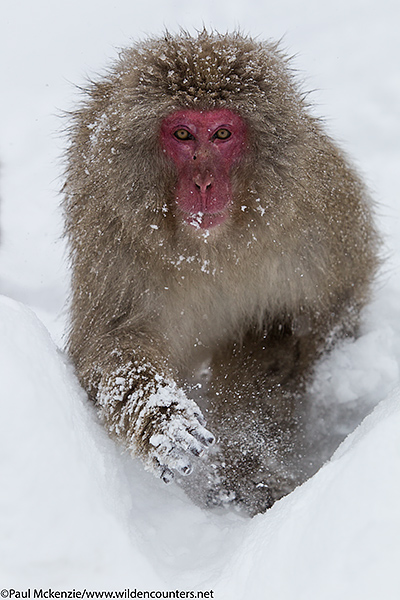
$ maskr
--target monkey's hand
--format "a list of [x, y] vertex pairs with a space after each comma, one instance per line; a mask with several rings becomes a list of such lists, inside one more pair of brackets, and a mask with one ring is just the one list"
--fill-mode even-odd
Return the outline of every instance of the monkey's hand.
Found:
[[138, 425], [142, 433], [141, 439], [147, 444], [149, 460], [145, 460], [145, 464], [150, 470], [155, 471], [167, 484], [172, 480], [175, 470], [184, 475], [188, 475], [192, 470], [191, 455], [198, 457], [202, 455], [205, 449], [214, 443], [214, 436], [204, 427], [205, 423], [204, 417], [195, 402], [187, 398], [183, 391], [178, 388], [174, 382], [170, 382], [160, 387], [155, 394], [151, 395], [141, 414]]
[[98, 401], [101, 416], [106, 423], [111, 433], [124, 443], [132, 453], [142, 459], [146, 469], [157, 475], [167, 484], [173, 479], [175, 470], [184, 475], [188, 475], [192, 470], [191, 456], [201, 456], [206, 448], [214, 443], [214, 437], [205, 427], [205, 420], [197, 404], [188, 398], [172, 379], [156, 374], [150, 365], [139, 364], [136, 362], [118, 370], [112, 374], [103, 378], [99, 388]]

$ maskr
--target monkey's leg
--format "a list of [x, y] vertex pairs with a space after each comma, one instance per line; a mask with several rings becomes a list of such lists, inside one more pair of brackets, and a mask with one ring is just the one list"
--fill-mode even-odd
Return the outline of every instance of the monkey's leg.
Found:
[[302, 481], [304, 476], [299, 470], [296, 452], [297, 424], [297, 404], [302, 402], [306, 378], [315, 357], [316, 340], [313, 336], [299, 337], [288, 328], [269, 332], [265, 337], [255, 333], [249, 333], [243, 341], [227, 347], [215, 356], [212, 365], [213, 376], [210, 385], [211, 390], [207, 415], [208, 423], [217, 439], [216, 447], [201, 462], [205, 464], [203, 471], [204, 498], [211, 504], [223, 504], [231, 502], [242, 507], [251, 514], [264, 511], [278, 499], [288, 493]]
[[123, 443], [132, 453], [142, 459], [146, 468], [159, 476], [167, 483], [173, 478], [175, 470], [186, 476], [192, 469], [192, 456], [200, 456], [214, 441], [213, 435], [204, 427], [205, 420], [197, 404], [188, 398], [176, 384], [173, 378], [144, 359], [125, 360], [113, 369], [105, 368], [100, 378], [95, 400], [99, 408], [100, 416], [105, 423], [110, 433]]

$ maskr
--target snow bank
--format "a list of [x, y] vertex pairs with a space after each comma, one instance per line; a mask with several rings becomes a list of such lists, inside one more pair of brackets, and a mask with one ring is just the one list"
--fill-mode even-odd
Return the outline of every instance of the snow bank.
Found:
[[116, 493], [117, 484], [110, 468], [113, 457], [113, 447], [100, 428], [78, 385], [70, 368], [54, 345], [45, 329], [29, 309], [5, 297], [0, 298], [0, 377], [2, 392], [0, 435], [1, 452], [0, 471], [1, 490], [0, 501], [0, 574], [2, 587], [57, 586], [116, 585], [123, 581], [129, 582], [158, 581], [154, 571], [134, 548], [127, 533], [129, 528], [123, 500], [116, 507], [110, 488]]
[[398, 569], [400, 562], [400, 391], [392, 392], [342, 444], [333, 457], [313, 478], [278, 503], [270, 511], [251, 520], [232, 513], [202, 511], [191, 504], [178, 487], [162, 485], [108, 439], [81, 390], [70, 367], [36, 316], [26, 307], [7, 298], [0, 297], [0, 376], [2, 384], [0, 529], [0, 576], [2, 588], [52, 587], [56, 589], [123, 589], [127, 587], [145, 590], [197, 589], [213, 590], [215, 598], [229, 600], [274, 598], [278, 600], [325, 599], [394, 599], [400, 596]]
[[399, 566], [400, 562], [400, 390], [396, 390], [388, 399], [382, 402], [346, 440], [338, 450], [331, 461], [310, 480], [274, 506], [266, 515], [258, 516], [252, 521], [241, 546], [224, 572], [216, 591], [223, 590], [227, 598], [321, 599], [386, 600], [400, 598]]

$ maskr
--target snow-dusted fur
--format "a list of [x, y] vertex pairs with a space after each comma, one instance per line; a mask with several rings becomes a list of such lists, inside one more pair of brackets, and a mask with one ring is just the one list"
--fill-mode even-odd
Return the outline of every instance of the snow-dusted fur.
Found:
[[[88, 86], [86, 98], [72, 117], [65, 186], [66, 231], [70, 242], [73, 273], [69, 349], [82, 383], [98, 406], [107, 429], [167, 481], [175, 472], [187, 475], [180, 483], [202, 504], [234, 502], [252, 514], [264, 510], [306, 476], [292, 464], [295, 440], [300, 438], [297, 410], [314, 363], [335, 336], [354, 334], [360, 309], [367, 301], [376, 266], [378, 242], [365, 189], [341, 152], [323, 132], [319, 122], [309, 115], [303, 94], [299, 93], [285, 58], [274, 44], [258, 42], [239, 34], [221, 35], [204, 31], [194, 38], [187, 34], [150, 39], [124, 51], [104, 79]], [[232, 174], [233, 201], [228, 221], [216, 230], [202, 232], [182, 222], [177, 214], [173, 194], [176, 174], [160, 150], [159, 131], [162, 118], [181, 108], [204, 110], [228, 108], [239, 113], [247, 125], [251, 150]], [[195, 459], [213, 442], [212, 431], [218, 442], [205, 456]], [[207, 374], [198, 380], [198, 370], [207, 363]]]

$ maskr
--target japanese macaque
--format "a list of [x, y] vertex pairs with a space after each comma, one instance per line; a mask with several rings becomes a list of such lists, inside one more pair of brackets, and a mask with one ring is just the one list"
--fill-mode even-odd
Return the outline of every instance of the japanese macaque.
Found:
[[297, 415], [318, 358], [339, 337], [355, 334], [360, 310], [367, 300], [378, 261], [378, 237], [372, 221], [370, 202], [363, 185], [343, 155], [310, 112], [277, 45], [258, 41], [237, 33], [221, 35], [204, 31], [193, 37], [184, 32], [143, 41], [124, 51], [103, 79], [88, 86], [84, 102], [72, 116], [66, 174], [64, 209], [72, 263], [72, 291], [69, 351], [82, 384], [96, 405], [107, 430], [151, 471], [167, 483], [174, 478], [201, 506], [234, 506], [252, 515], [264, 511], [305, 477], [293, 467], [295, 440], [301, 438]]

